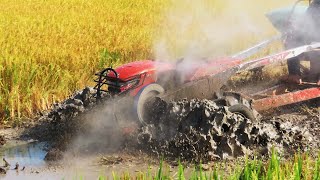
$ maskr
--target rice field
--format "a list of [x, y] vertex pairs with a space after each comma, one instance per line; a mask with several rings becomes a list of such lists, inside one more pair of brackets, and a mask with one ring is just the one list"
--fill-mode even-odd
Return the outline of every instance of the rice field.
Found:
[[[196, 57], [205, 56], [220, 56], [234, 53], [247, 47], [276, 33], [263, 14], [272, 9], [292, 4], [294, 0], [279, 1], [275, 0], [264, 1], [244, 0], [240, 1], [230, 0], [206, 0], [202, 1], [182, 0], [83, 0], [1, 0], [0, 7], [0, 119], [2, 124], [11, 123], [17, 123], [32, 118], [40, 111], [50, 108], [52, 103], [60, 101], [76, 90], [92, 84], [93, 74], [102, 68], [111, 65], [116, 66], [123, 63], [140, 59], [160, 59], [171, 60], [179, 57], [188, 56]], [[276, 45], [263, 53], [267, 54], [281, 47]]]

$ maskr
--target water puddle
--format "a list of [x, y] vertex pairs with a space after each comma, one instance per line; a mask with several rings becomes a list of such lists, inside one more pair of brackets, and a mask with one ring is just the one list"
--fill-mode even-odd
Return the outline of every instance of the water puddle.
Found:
[[7, 162], [11, 165], [11, 169], [15, 167], [16, 163], [18, 163], [20, 168], [24, 167], [22, 166], [29, 167], [37, 167], [44, 166], [47, 164], [44, 160], [45, 154], [46, 156], [46, 151], [44, 150], [46, 145], [45, 143], [33, 142], [27, 143], [29, 142], [15, 141], [13, 142], [8, 142], [7, 144], [0, 148], [0, 153], [1, 157], [5, 158]]
[[[11, 141], [0, 148], [0, 167], [4, 167], [5, 163], [2, 158], [4, 158], [10, 165], [10, 167], [6, 168], [6, 174], [0, 174], [0, 179], [22, 179], [26, 180], [49, 179], [97, 179], [99, 176], [112, 178], [114, 171], [121, 175], [129, 172], [134, 175], [139, 171], [144, 171], [150, 167], [144, 160], [144, 158], [135, 160], [132, 156], [133, 161], [126, 161], [116, 164], [106, 166], [100, 165], [97, 162], [99, 155], [87, 156], [74, 156], [66, 157], [66, 160], [59, 162], [53, 162], [49, 163], [44, 160], [46, 154], [47, 144], [45, 143], [19, 141]], [[20, 164], [18, 170], [15, 170], [16, 163]], [[152, 169], [156, 171], [156, 168]]]
[[[19, 141], [10, 141], [0, 148], [0, 157], [2, 157], [0, 160], [0, 165], [2, 168], [5, 164], [4, 158], [10, 165], [6, 168], [6, 174], [1, 174], [0, 179], [16, 179], [21, 177], [25, 177], [26, 174], [34, 173], [35, 174], [40, 173], [36, 170], [39, 168], [47, 167], [47, 163], [43, 160], [46, 154], [45, 147], [46, 149], [46, 143], [33, 142]], [[18, 170], [14, 169], [18, 166]]]

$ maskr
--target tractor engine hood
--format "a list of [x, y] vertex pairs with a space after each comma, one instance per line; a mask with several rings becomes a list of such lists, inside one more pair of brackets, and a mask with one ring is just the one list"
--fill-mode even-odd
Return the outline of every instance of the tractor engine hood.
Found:
[[[163, 71], [174, 69], [174, 64], [166, 63], [162, 62], [158, 62], [150, 60], [144, 60], [142, 61], [138, 61], [125, 64], [115, 69], [118, 75], [118, 78], [122, 81], [126, 81], [142, 74], [147, 72], [150, 73], [150, 72]], [[116, 78], [114, 74], [115, 73], [111, 73], [107, 76]]]

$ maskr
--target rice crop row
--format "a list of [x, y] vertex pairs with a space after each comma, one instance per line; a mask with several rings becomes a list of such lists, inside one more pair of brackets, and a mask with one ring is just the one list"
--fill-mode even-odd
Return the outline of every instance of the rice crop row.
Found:
[[[152, 174], [149, 169], [147, 172], [140, 172], [134, 175], [127, 173], [119, 175], [117, 173], [113, 173], [113, 177], [111, 179], [117, 180], [120, 179], [139, 179], [143, 180], [150, 179], [155, 179], [160, 180], [171, 179], [186, 180], [184, 179], [199, 180], [220, 180], [224, 179], [235, 180], [296, 180], [304, 179], [309, 180], [320, 180], [320, 158], [314, 159], [307, 154], [302, 154], [298, 153], [290, 160], [285, 160], [280, 157], [277, 153], [273, 152], [269, 160], [266, 162], [256, 159], [250, 159], [246, 158], [244, 165], [240, 165], [241, 163], [236, 164], [235, 168], [230, 168], [228, 173], [220, 169], [219, 168], [218, 164], [209, 171], [204, 171], [201, 165], [195, 167], [193, 171], [187, 176], [185, 174], [185, 169], [180, 163], [176, 172], [169, 172], [161, 161], [158, 171]], [[101, 180], [108, 179], [106, 176], [101, 175], [99, 178]]]
[[[202, 1], [164, 0], [63, 0], [1, 0], [0, 7], [0, 117], [1, 123], [19, 122], [24, 119], [32, 118], [38, 112], [50, 108], [52, 103], [60, 101], [76, 90], [92, 84], [93, 74], [102, 68], [111, 65], [115, 66], [127, 62], [141, 59], [162, 57], [161, 49], [165, 46], [166, 54], [174, 58], [183, 56], [191, 49], [201, 50], [196, 53], [206, 56], [229, 54], [245, 48], [250, 44], [276, 33], [264, 16], [264, 12], [276, 7], [290, 4], [292, 0], [281, 1], [271, 0], [267, 3], [253, 0], [234, 1], [230, 0], [206, 0]], [[238, 33], [229, 30], [242, 29]], [[227, 34], [221, 35], [226, 30]], [[242, 17], [243, 11], [246, 15]]]
[[4, 122], [15, 119], [19, 120], [25, 118], [32, 117], [37, 111], [47, 109], [54, 101], [60, 101], [75, 90], [90, 84], [91, 76], [101, 68], [109, 65], [109, 57], [105, 50], [111, 52], [121, 52], [121, 63], [137, 59], [144, 59], [150, 55], [151, 39], [153, 35], [153, 28], [159, 20], [159, 13], [166, 3], [165, 1], [157, 0], [148, 1], [144, 0], [112, 0], [108, 1], [102, 0], [94, 0], [90, 1], [82, 0], [3, 0], [0, 4], [0, 119]]

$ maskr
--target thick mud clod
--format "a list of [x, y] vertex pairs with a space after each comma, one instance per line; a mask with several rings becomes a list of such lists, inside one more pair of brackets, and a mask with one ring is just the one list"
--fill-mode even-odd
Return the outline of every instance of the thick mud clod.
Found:
[[[153, 116], [149, 118], [151, 123], [140, 128], [132, 121], [132, 107], [129, 103], [121, 102], [129, 107], [115, 105], [118, 101], [105, 101], [98, 104], [95, 97], [96, 91], [91, 88], [87, 88], [76, 93], [64, 102], [55, 105], [52, 111], [42, 116], [39, 124], [27, 132], [31, 136], [43, 141], [52, 142], [53, 149], [47, 155], [46, 160], [56, 160], [62, 158], [62, 152], [71, 147], [79, 151], [88, 152], [96, 151], [102, 152], [112, 145], [112, 150], [124, 148], [134, 151], [138, 149], [159, 156], [163, 156], [169, 159], [177, 160], [204, 162], [219, 159], [228, 159], [246, 155], [267, 155], [273, 147], [279, 152], [288, 154], [292, 151], [295, 152], [299, 149], [303, 151], [314, 148], [319, 148], [319, 116], [312, 119], [307, 117], [306, 123], [300, 123], [291, 118], [287, 119], [280, 116], [273, 118], [267, 117], [263, 119], [252, 121], [241, 114], [229, 112], [228, 107], [221, 106], [210, 100], [184, 100], [168, 103], [157, 97], [150, 111]], [[122, 122], [117, 119], [122, 116], [115, 115], [114, 110], [119, 111], [121, 115], [126, 117], [127, 121]], [[106, 100], [110, 96], [105, 93]], [[110, 159], [106, 159], [107, 164]]]
[[[99, 106], [97, 103], [96, 97], [96, 90], [87, 86], [86, 88], [81, 91], [75, 93], [67, 99], [60, 103], [54, 104], [52, 109], [48, 112], [41, 115], [39, 119], [38, 118], [39, 123], [32, 128], [28, 129], [24, 134], [33, 138], [35, 138], [41, 141], [46, 141], [51, 142], [58, 143], [59, 148], [66, 147], [72, 138], [80, 132], [87, 131], [89, 126], [84, 117], [87, 113], [93, 109], [98, 109], [103, 105]], [[107, 94], [102, 94], [103, 97], [107, 98], [110, 96]]]
[[60, 150], [55, 148], [51, 148], [53, 149], [50, 149], [46, 155], [44, 160], [47, 161], [57, 161], [62, 159], [63, 157], [63, 152]]
[[2, 135], [0, 135], [0, 146], [3, 146], [6, 142], [6, 140], [4, 136]]
[[195, 99], [190, 101], [183, 100], [167, 104], [159, 99], [158, 106], [153, 109], [155, 116], [151, 118], [153, 123], [142, 128], [142, 132], [138, 135], [138, 141], [142, 148], [147, 146], [147, 150], [159, 155], [164, 155], [165, 157], [180, 158], [181, 160], [196, 161], [204, 161], [237, 157], [254, 153], [264, 155], [270, 151], [272, 147], [281, 152], [295, 150], [299, 149], [304, 150], [313, 142], [313, 138], [307, 130], [294, 126], [288, 122], [284, 123], [278, 120], [262, 121], [257, 121], [253, 122], [246, 118], [242, 115], [229, 112], [227, 107], [218, 106], [214, 101], [206, 100], [199, 100]]
[[6, 168], [0, 167], [0, 174], [6, 174], [7, 172], [7, 170], [5, 169]]
[[104, 156], [100, 158], [99, 163], [99, 164], [104, 165], [112, 165], [119, 164], [123, 162], [123, 158], [119, 156]]

